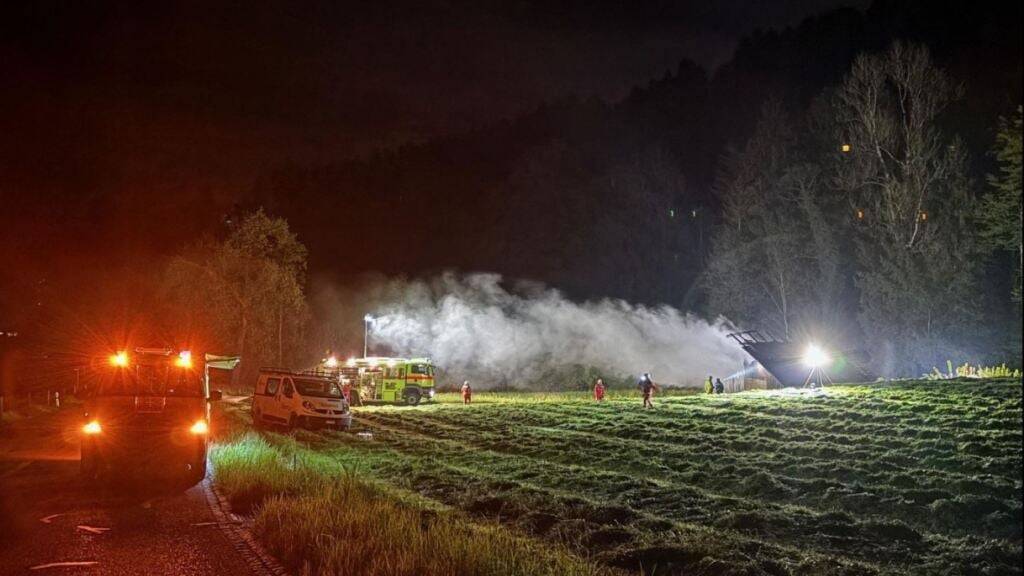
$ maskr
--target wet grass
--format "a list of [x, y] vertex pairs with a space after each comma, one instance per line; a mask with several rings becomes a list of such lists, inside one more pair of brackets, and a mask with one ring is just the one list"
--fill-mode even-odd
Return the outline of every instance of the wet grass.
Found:
[[416, 408], [370, 406], [357, 411], [357, 422], [373, 433], [371, 438], [335, 433], [264, 436], [273, 449], [310, 451], [328, 476], [349, 475], [418, 497], [422, 506], [434, 504], [537, 541], [552, 542], [600, 565], [649, 574], [1021, 574], [1022, 477], [1021, 382], [1006, 379], [900, 383], [830, 388], [825, 394], [747, 393], [723, 396], [673, 395], [656, 397], [656, 410], [643, 410], [635, 394], [615, 391], [604, 404], [594, 403], [586, 393], [530, 394], [476, 394], [472, 406], [459, 405], [457, 396], [441, 395], [441, 402]]
[[560, 547], [540, 543], [495, 523], [476, 521], [409, 492], [391, 488], [351, 472], [342, 461], [321, 455], [286, 437], [270, 434], [270, 440], [255, 434], [247, 434], [219, 444], [212, 452], [216, 481], [236, 511], [255, 513], [254, 532], [267, 548], [286, 565], [303, 574], [340, 574], [356, 576], [430, 575], [496, 575], [515, 574], [543, 576], [612, 574], [616, 571], [580, 560]]

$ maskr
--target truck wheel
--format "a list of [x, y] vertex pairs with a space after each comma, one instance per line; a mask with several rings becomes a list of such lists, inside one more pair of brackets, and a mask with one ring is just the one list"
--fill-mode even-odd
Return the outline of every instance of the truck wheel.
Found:
[[252, 417], [253, 427], [259, 430], [265, 428], [264, 423], [259, 409], [254, 408], [252, 413]]
[[89, 484], [95, 483], [99, 477], [100, 471], [100, 464], [97, 457], [92, 449], [82, 445], [80, 463], [80, 476], [83, 481]]
[[421, 396], [419, 389], [411, 389], [406, 391], [404, 397], [406, 405], [411, 406], [415, 406], [419, 404]]
[[289, 431], [294, 430], [297, 424], [297, 418], [296, 416], [293, 412], [289, 417], [287, 426]]
[[194, 485], [204, 480], [207, 470], [206, 460], [205, 459], [200, 463], [193, 465], [188, 474], [188, 478], [190, 485]]

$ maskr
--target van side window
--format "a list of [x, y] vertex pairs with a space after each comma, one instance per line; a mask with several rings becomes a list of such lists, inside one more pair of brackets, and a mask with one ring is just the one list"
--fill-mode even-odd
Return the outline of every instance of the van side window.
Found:
[[267, 381], [265, 394], [269, 396], [273, 396], [277, 393], [280, 383], [280, 378], [269, 378]]
[[283, 392], [285, 396], [290, 397], [294, 394], [294, 388], [291, 379], [285, 380], [284, 388]]

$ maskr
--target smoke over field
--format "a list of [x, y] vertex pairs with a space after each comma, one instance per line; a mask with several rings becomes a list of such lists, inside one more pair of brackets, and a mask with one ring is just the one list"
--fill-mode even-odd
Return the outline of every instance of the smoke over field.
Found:
[[709, 374], [724, 376], [734, 373], [741, 362], [742, 352], [726, 335], [728, 331], [724, 319], [713, 324], [670, 307], [634, 306], [616, 299], [579, 303], [569, 301], [557, 291], [525, 282], [506, 290], [499, 275], [481, 274], [462, 276], [447, 274], [429, 282], [390, 281], [378, 289], [370, 337], [371, 347], [400, 355], [428, 355], [452, 378], [469, 377], [482, 387], [499, 384], [520, 384], [533, 381], [542, 375], [572, 365], [594, 366], [610, 375], [632, 375], [648, 371], [661, 383], [696, 386]]

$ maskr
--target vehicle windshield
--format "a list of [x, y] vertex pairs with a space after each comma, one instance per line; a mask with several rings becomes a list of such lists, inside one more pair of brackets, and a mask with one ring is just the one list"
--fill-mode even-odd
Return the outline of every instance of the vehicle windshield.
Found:
[[194, 370], [189, 370], [166, 364], [138, 364], [132, 367], [117, 371], [102, 379], [94, 393], [99, 396], [158, 396], [203, 397], [204, 391], [202, 376]]
[[414, 364], [411, 368], [411, 373], [414, 374], [433, 376], [433, 369], [432, 365], [424, 364]]
[[330, 398], [342, 398], [342, 393], [337, 382], [333, 380], [323, 379], [293, 379], [295, 385], [300, 395]]

